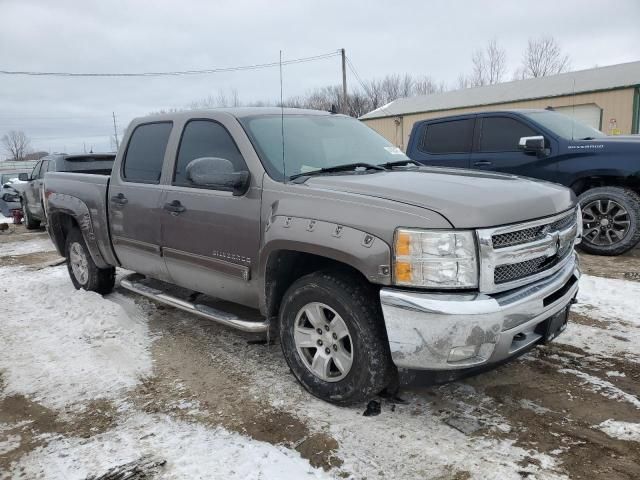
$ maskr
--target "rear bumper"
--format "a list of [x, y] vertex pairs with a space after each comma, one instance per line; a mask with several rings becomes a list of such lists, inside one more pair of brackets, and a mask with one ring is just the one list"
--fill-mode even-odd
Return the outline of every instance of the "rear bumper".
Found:
[[398, 368], [416, 370], [455, 370], [501, 362], [516, 355], [543, 338], [542, 328], [545, 321], [568, 307], [577, 294], [580, 274], [577, 256], [574, 252], [571, 259], [561, 270], [549, 277], [511, 291], [492, 295], [472, 294], [421, 293], [385, 287], [379, 292], [392, 358]]

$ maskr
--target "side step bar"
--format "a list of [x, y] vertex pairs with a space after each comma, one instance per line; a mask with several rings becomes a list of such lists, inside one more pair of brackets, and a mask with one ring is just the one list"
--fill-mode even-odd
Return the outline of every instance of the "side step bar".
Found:
[[141, 277], [136, 273], [125, 276], [119, 283], [124, 288], [149, 298], [179, 309], [237, 329], [245, 332], [256, 333], [267, 333], [269, 326], [267, 320], [260, 322], [243, 320], [235, 315], [206, 305], [189, 302], [165, 293], [161, 290], [150, 287], [138, 281]]

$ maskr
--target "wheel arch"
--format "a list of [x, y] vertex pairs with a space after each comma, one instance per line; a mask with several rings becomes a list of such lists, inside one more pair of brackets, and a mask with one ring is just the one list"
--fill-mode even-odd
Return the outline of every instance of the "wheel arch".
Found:
[[632, 175], [626, 175], [611, 173], [588, 173], [573, 181], [570, 187], [574, 192], [578, 196], [590, 189], [600, 187], [615, 187], [628, 188], [640, 194], [640, 176], [636, 174]]
[[48, 207], [48, 230], [51, 237], [57, 250], [62, 256], [66, 256], [65, 247], [66, 243], [66, 239], [71, 229], [77, 229], [81, 232], [90, 254], [96, 265], [100, 268], [106, 268], [115, 265], [115, 262], [111, 262], [104, 258], [99, 245], [97, 236], [94, 231], [94, 227], [89, 209], [83, 201], [73, 196], [57, 194], [50, 195], [47, 201]]

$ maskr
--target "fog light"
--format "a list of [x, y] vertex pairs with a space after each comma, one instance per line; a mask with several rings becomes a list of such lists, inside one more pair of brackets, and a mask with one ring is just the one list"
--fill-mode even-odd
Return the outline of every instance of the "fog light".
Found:
[[448, 357], [448, 363], [454, 363], [475, 358], [478, 361], [473, 363], [480, 363], [489, 359], [495, 347], [495, 343], [484, 343], [480, 345], [470, 345], [455, 347], [450, 350]]
[[448, 358], [449, 363], [457, 362], [475, 357], [479, 349], [479, 345], [468, 345], [466, 346], [455, 347], [450, 350]]

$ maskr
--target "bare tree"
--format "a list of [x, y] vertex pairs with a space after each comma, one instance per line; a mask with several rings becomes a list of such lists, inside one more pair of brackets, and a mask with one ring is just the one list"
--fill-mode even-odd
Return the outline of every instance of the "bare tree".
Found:
[[2, 137], [2, 142], [6, 151], [10, 156], [11, 160], [20, 161], [24, 160], [26, 155], [29, 151], [30, 147], [30, 140], [23, 131], [11, 131]]
[[458, 90], [469, 88], [473, 85], [472, 84], [470, 77], [462, 73], [458, 75], [455, 85], [455, 89]]
[[484, 49], [477, 50], [473, 53], [472, 58], [473, 71], [469, 81], [472, 86], [479, 86], [496, 84], [501, 82], [506, 72], [506, 51], [498, 45], [496, 40], [492, 39]]
[[557, 42], [553, 37], [549, 36], [536, 39], [529, 39], [527, 48], [524, 53], [521, 66], [516, 72], [516, 78], [522, 79], [540, 77], [562, 73], [570, 70], [570, 58], [567, 54], [563, 53], [561, 48]]
[[414, 80], [413, 85], [413, 95], [428, 95], [445, 91], [445, 86], [442, 82], [438, 84], [432, 77], [425, 75]]

